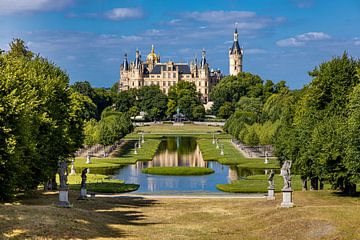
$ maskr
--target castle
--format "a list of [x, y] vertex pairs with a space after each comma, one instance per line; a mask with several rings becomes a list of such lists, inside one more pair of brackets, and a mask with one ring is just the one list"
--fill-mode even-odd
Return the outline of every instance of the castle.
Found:
[[[153, 45], [151, 51], [147, 56], [145, 62], [142, 61], [140, 52], [136, 49], [135, 57], [135, 61], [129, 62], [127, 58], [127, 54], [125, 54], [124, 60], [120, 67], [120, 74], [119, 91], [125, 91], [134, 88], [139, 88], [143, 86], [158, 85], [165, 94], [168, 94], [170, 87], [175, 85], [180, 81], [184, 81], [193, 82], [198, 90], [202, 95], [202, 100], [204, 104], [210, 101], [209, 94], [214, 86], [221, 80], [222, 75], [220, 70], [209, 70], [209, 64], [207, 63], [205, 50], [202, 50], [202, 56], [199, 64], [196, 58], [190, 64], [186, 63], [176, 63], [172, 61], [161, 63], [160, 60], [160, 54], [156, 54]], [[234, 36], [234, 41], [232, 46], [229, 51], [229, 55], [230, 75], [236, 75], [242, 71], [242, 61], [243, 51], [238, 42], [238, 34], [237, 29], [235, 29]]]

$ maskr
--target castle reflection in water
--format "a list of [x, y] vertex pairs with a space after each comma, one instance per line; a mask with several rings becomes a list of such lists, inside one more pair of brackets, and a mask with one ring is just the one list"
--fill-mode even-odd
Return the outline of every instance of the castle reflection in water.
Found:
[[[216, 184], [223, 183], [229, 183], [240, 178], [255, 174], [263, 174], [263, 170], [259, 173], [255, 173], [254, 170], [244, 169], [234, 165], [232, 166], [223, 165], [215, 161], [204, 161], [202, 154], [195, 138], [180, 136], [178, 137], [168, 137], [161, 142], [157, 152], [151, 161], [139, 161], [135, 164], [128, 165], [124, 168], [120, 169], [117, 178], [133, 183], [140, 184], [140, 188], [138, 192], [180, 191], [218, 191], [216, 188]], [[179, 166], [196, 167], [206, 167], [211, 168], [216, 172], [212, 174], [201, 176], [189, 176], [185, 177], [177, 176], [162, 176], [143, 174], [141, 170], [145, 168], [154, 167], [181, 167]]]

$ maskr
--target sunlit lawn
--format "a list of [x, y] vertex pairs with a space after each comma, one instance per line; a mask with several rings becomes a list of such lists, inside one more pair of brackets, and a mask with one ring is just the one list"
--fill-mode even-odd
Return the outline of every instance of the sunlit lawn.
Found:
[[342, 239], [359, 239], [360, 233], [360, 205], [359, 198], [339, 197], [327, 191], [302, 192], [297, 190], [294, 194], [295, 207], [291, 209], [280, 209], [281, 194], [276, 194], [276, 201], [269, 201], [262, 199], [147, 199], [138, 197], [128, 198], [99, 198], [87, 201], [77, 201], [78, 192], [70, 192], [70, 201], [74, 207], [70, 209], [56, 208], [57, 194], [33, 195], [28, 198], [16, 200], [9, 204], [0, 204], [0, 239], [131, 239], [135, 240], [170, 239], [184, 239], [211, 240], [224, 239], [228, 240], [251, 239]]

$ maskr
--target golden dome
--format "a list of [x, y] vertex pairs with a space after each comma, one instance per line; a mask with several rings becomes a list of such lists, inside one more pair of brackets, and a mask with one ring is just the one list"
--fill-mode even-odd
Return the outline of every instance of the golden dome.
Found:
[[154, 51], [154, 45], [152, 45], [152, 47], [151, 51], [147, 56], [146, 61], [149, 62], [153, 62], [158, 63], [159, 61], [159, 56], [156, 55]]

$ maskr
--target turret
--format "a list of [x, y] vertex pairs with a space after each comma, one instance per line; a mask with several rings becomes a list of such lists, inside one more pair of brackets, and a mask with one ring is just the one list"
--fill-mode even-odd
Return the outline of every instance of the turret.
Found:
[[200, 67], [203, 69], [206, 67], [206, 52], [203, 48], [202, 53], [202, 58]]
[[129, 69], [129, 64], [127, 59], [127, 55], [125, 52], [123, 64], [122, 65], [123, 71], [128, 71]]
[[240, 46], [238, 40], [238, 33], [237, 28], [235, 28], [233, 45], [232, 46], [229, 51], [229, 74], [231, 75], [235, 75], [235, 76], [240, 72], [242, 72], [243, 50]]
[[138, 69], [140, 68], [141, 58], [139, 50], [137, 48], [136, 52], [135, 63], [135, 68]]

